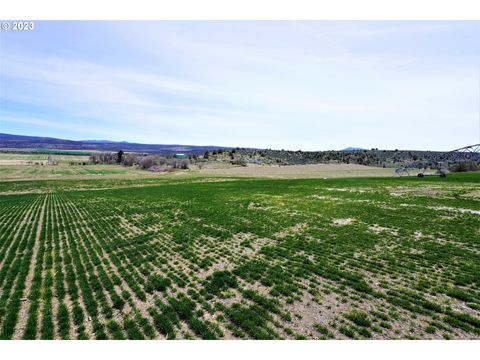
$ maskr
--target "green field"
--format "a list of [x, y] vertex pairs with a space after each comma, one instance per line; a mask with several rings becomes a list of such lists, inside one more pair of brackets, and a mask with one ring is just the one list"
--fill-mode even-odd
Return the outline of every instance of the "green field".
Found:
[[0, 166], [3, 160], [9, 160], [26, 161], [30, 160], [34, 161], [43, 160], [47, 160], [50, 155], [54, 161], [60, 164], [65, 164], [71, 162], [89, 162], [89, 153], [78, 151], [49, 151], [45, 150], [39, 151], [32, 151], [28, 152], [24, 151], [8, 152], [5, 150], [0, 149]]
[[66, 164], [60, 164], [55, 166], [41, 165], [2, 165], [0, 160], [0, 179], [7, 181], [26, 180], [49, 180], [56, 179], [60, 180], [71, 179], [80, 179], [115, 178], [137, 178], [158, 177], [158, 174], [145, 171], [139, 169], [131, 168], [115, 165], [96, 165], [74, 166]]
[[451, 174], [446, 178], [363, 178], [283, 180], [168, 176], [164, 178], [18, 181], [0, 181], [0, 337], [4, 339], [193, 339], [480, 339], [480, 173]]

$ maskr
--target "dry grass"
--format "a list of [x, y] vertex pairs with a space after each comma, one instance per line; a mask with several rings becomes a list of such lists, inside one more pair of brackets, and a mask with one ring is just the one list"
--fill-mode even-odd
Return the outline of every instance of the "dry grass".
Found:
[[[0, 160], [0, 181], [25, 180], [53, 180], [57, 179], [64, 180], [110, 179], [131, 179], [152, 178], [165, 176], [165, 174], [154, 173], [134, 168], [130, 168], [116, 165], [72, 165], [62, 164], [54, 166], [44, 165], [33, 165], [19, 164], [18, 162], [24, 160], [13, 160], [15, 163], [8, 164], [2, 163], [9, 160]], [[33, 161], [37, 163], [42, 161]]]
[[14, 159], [0, 159], [0, 166], [9, 166], [7, 165], [16, 166], [27, 166], [35, 164], [38, 165], [45, 165], [47, 164], [47, 160], [34, 160]]
[[245, 177], [278, 178], [329, 178], [352, 177], [364, 177], [387, 176], [393, 176], [393, 169], [372, 167], [353, 164], [314, 164], [310, 165], [299, 165], [281, 166], [259, 165], [251, 165], [244, 167], [206, 167], [196, 171], [200, 174], [220, 176]]
[[[69, 180], [104, 179], [131, 179], [177, 177], [235, 177], [288, 179], [315, 178], [367, 177], [386, 177], [393, 176], [393, 169], [372, 167], [350, 164], [325, 164], [281, 166], [259, 165], [250, 165], [246, 167], [217, 164], [210, 164], [202, 169], [194, 168], [190, 170], [179, 170], [172, 173], [155, 173], [135, 168], [116, 165], [73, 165], [61, 164], [56, 166], [42, 165], [27, 165], [28, 160], [0, 160], [0, 180], [6, 181], [23, 180], [52, 180], [56, 179]], [[38, 164], [44, 160], [37, 160]]]

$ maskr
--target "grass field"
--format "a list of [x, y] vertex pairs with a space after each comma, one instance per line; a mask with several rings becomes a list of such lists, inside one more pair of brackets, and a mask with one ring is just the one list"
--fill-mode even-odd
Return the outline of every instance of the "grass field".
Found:
[[[22, 153], [0, 153], [0, 165], [13, 165], [18, 164], [20, 165], [25, 164], [29, 161], [38, 162], [42, 161], [46, 163], [48, 159], [49, 155], [48, 154]], [[61, 154], [53, 154], [52, 157], [57, 163], [61, 164], [65, 164], [71, 162], [89, 162], [89, 155], [66, 155], [59, 153]]]
[[141, 178], [158, 177], [158, 174], [153, 173], [138, 169], [125, 167], [116, 165], [99, 165], [71, 166], [67, 164], [60, 164], [55, 166], [41, 165], [2, 165], [0, 160], [0, 179], [7, 181], [22, 180], [48, 180], [59, 179], [57, 180], [74, 179], [80, 180], [89, 179], [116, 178]]
[[280, 166], [260, 165], [251, 165], [244, 167], [240, 166], [216, 167], [214, 163], [213, 166], [205, 166], [198, 172], [203, 175], [239, 177], [283, 178], [281, 179], [312, 178], [328, 178], [351, 177], [365, 177], [394, 176], [394, 168], [383, 168], [352, 164], [319, 164], [297, 165]]
[[[133, 167], [128, 167], [117, 165], [95, 165], [71, 166], [66, 159], [55, 166], [46, 166], [47, 159], [37, 159], [37, 161], [43, 161], [45, 165], [29, 165], [16, 154], [10, 159], [2, 159], [0, 153], [0, 180], [26, 180], [77, 179], [77, 180], [114, 178], [118, 179], [163, 178], [170, 176], [205, 177], [263, 178], [289, 179], [302, 178], [323, 178], [384, 176], [389, 177], [394, 176], [394, 170], [390, 168], [380, 168], [349, 164], [329, 164], [278, 166], [259, 166], [253, 165], [245, 167], [211, 163], [199, 169], [197, 165], [185, 171], [177, 170], [172, 174], [150, 172]], [[32, 155], [36, 156], [48, 156], [46, 155]]]
[[171, 176], [69, 180], [12, 181], [0, 174], [0, 193], [0, 337], [4, 339], [175, 339], [224, 339], [241, 338], [264, 339], [480, 339], [480, 172], [428, 178], [253, 179]]

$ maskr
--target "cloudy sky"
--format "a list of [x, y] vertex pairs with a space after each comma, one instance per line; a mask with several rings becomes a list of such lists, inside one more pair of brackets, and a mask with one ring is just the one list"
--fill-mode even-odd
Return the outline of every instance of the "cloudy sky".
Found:
[[173, 21], [151, 22], [55, 22], [36, 22], [34, 31], [0, 31], [0, 132], [76, 139], [101, 139], [150, 143], [170, 143], [312, 150], [339, 149], [347, 146], [444, 150], [448, 150], [479, 142], [479, 102], [480, 22], [364, 22], [338, 21], [298, 22], [265, 21], [261, 22], [185, 22]]

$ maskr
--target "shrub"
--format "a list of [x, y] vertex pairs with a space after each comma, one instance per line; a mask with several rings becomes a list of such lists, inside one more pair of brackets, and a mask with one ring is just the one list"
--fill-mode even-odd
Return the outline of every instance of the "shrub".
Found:
[[480, 167], [478, 163], [474, 161], [467, 161], [465, 162], [461, 162], [450, 166], [449, 169], [452, 172], [459, 172], [478, 171]]

